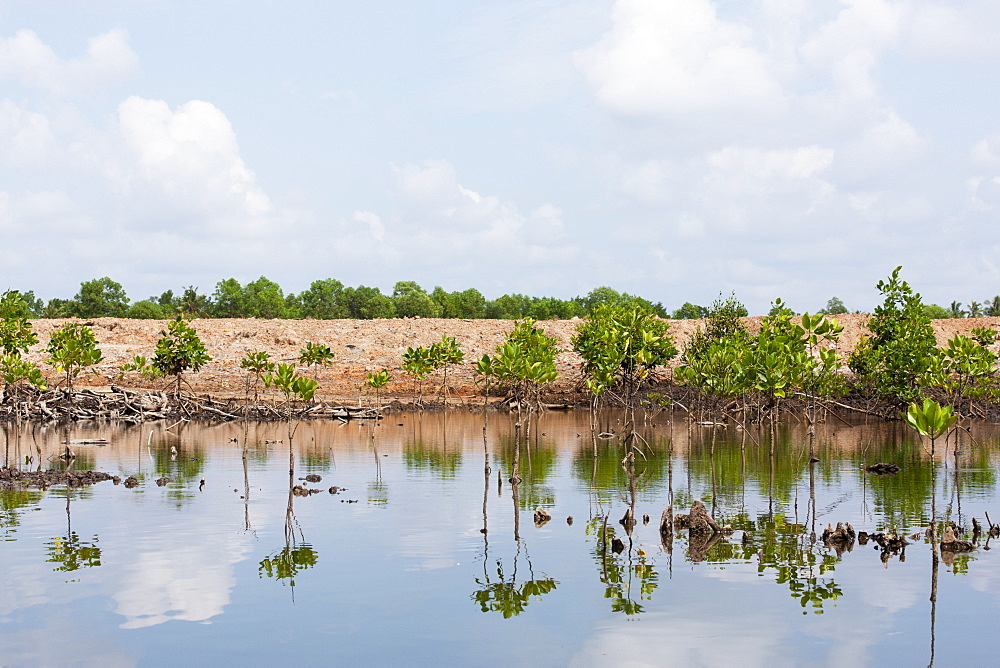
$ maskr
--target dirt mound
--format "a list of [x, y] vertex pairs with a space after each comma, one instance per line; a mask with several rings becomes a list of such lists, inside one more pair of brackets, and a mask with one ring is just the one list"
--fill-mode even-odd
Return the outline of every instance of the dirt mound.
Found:
[[[389, 369], [393, 379], [382, 396], [407, 398], [413, 395], [412, 381], [401, 371], [402, 355], [408, 347], [428, 346], [446, 335], [454, 337], [465, 354], [465, 362], [449, 372], [448, 383], [454, 401], [471, 401], [478, 393], [475, 381], [475, 360], [494, 351], [513, 327], [512, 321], [498, 320], [418, 319], [374, 320], [300, 320], [200, 319], [191, 321], [213, 359], [199, 372], [185, 376], [195, 392], [226, 396], [244, 396], [246, 375], [238, 364], [246, 353], [257, 350], [267, 351], [275, 362], [293, 362], [308, 341], [328, 345], [337, 355], [331, 367], [304, 370], [305, 375], [320, 381], [319, 399], [358, 402], [359, 387], [368, 372]], [[163, 380], [151, 383], [135, 373], [122, 375], [120, 367], [139, 354], [151, 359], [166, 321], [101, 318], [84, 321], [90, 324], [105, 358], [77, 381], [80, 385], [103, 386], [113, 383], [126, 387], [160, 389], [168, 384]], [[552, 385], [552, 398], [570, 398], [578, 393], [580, 358], [571, 351], [570, 341], [580, 320], [538, 322], [548, 334], [557, 338], [562, 351], [556, 360], [560, 378]], [[1000, 317], [932, 321], [940, 344], [957, 333], [966, 333], [974, 327], [1000, 328]], [[44, 349], [51, 335], [66, 320], [35, 320], [32, 324], [40, 340], [27, 357], [41, 365], [53, 384], [59, 380], [54, 370], [44, 364]], [[865, 315], [845, 315], [837, 317], [845, 327], [837, 351], [845, 357], [865, 333]], [[704, 322], [700, 320], [671, 320], [670, 330], [679, 348]], [[424, 382], [424, 395], [440, 389], [441, 374]], [[762, 317], [744, 318], [751, 331], [759, 329]]]

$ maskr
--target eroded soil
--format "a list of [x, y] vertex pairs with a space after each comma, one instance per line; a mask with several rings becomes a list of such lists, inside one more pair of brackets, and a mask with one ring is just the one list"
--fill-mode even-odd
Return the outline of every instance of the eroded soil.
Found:
[[[226, 397], [244, 396], [247, 375], [238, 365], [246, 353], [257, 350], [267, 351], [275, 362], [293, 362], [308, 341], [328, 345], [337, 355], [331, 367], [304, 370], [305, 374], [320, 381], [317, 397], [323, 401], [357, 402], [359, 389], [368, 372], [389, 369], [393, 378], [382, 396], [407, 400], [414, 396], [414, 383], [401, 371], [402, 355], [408, 347], [428, 346], [446, 335], [454, 337], [465, 354], [465, 362], [450, 370], [447, 378], [453, 403], [473, 402], [478, 393], [475, 378], [475, 360], [494, 351], [513, 327], [511, 320], [404, 319], [376, 320], [298, 320], [202, 319], [191, 321], [213, 359], [198, 372], [185, 375], [192, 391]], [[105, 357], [102, 362], [77, 379], [79, 385], [100, 386], [115, 384], [134, 389], [163, 389], [167, 380], [149, 381], [134, 373], [122, 375], [120, 368], [138, 354], [151, 358], [166, 321], [97, 318], [89, 321]], [[551, 387], [547, 397], [555, 402], [579, 400], [579, 357], [571, 351], [570, 341], [580, 320], [539, 322], [548, 334], [557, 338], [562, 351], [556, 360], [560, 377]], [[1000, 317], [932, 321], [939, 343], [975, 327], [1000, 328]], [[59, 380], [55, 370], [44, 364], [44, 348], [52, 333], [66, 320], [35, 320], [32, 325], [41, 342], [30, 350], [28, 358], [40, 364], [53, 385]], [[865, 315], [845, 315], [837, 317], [845, 327], [837, 348], [841, 355], [847, 355], [865, 332]], [[703, 322], [699, 320], [671, 320], [670, 330], [679, 348]], [[443, 379], [440, 373], [424, 382], [424, 395], [440, 389]], [[752, 331], [759, 328], [761, 317], [744, 319]]]

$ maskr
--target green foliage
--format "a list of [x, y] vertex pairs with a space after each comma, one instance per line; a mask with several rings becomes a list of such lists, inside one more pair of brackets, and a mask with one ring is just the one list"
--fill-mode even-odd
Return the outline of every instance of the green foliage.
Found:
[[950, 311], [936, 304], [924, 304], [922, 307], [922, 313], [929, 319], [946, 319], [952, 317]]
[[951, 406], [942, 406], [932, 399], [924, 399], [923, 404], [911, 403], [905, 414], [905, 418], [908, 425], [923, 436], [929, 437], [933, 441], [942, 435], [953, 425], [957, 418], [953, 415]]
[[286, 406], [290, 406], [292, 394], [305, 401], [310, 401], [319, 386], [317, 381], [302, 376], [297, 373], [293, 364], [278, 364], [272, 372], [264, 373], [261, 377], [266, 387], [276, 386], [285, 396]]
[[234, 277], [220, 281], [217, 285], [212, 298], [212, 316], [218, 318], [241, 318], [246, 316], [245, 298], [243, 287]]
[[772, 315], [765, 318], [758, 336], [752, 337], [743, 330], [730, 327], [719, 327], [716, 331], [731, 331], [736, 333], [730, 338], [705, 339], [708, 343], [702, 348], [688, 351], [684, 364], [675, 370], [675, 379], [680, 383], [700, 388], [717, 397], [754, 394], [764, 397], [768, 405], [795, 392], [825, 395], [837, 393], [841, 388], [840, 362], [834, 350], [828, 346], [836, 342], [843, 328], [836, 320], [826, 318], [823, 314], [801, 316], [800, 322], [794, 322], [791, 312], [779, 298], [772, 307]]
[[[918, 380], [920, 386], [941, 388], [950, 395], [953, 403], [957, 403], [964, 399], [996, 398], [998, 393], [995, 376], [997, 354], [989, 350], [981, 343], [971, 338], [959, 334], [951, 338], [943, 349], [934, 349], [929, 358], [924, 372]], [[984, 330], [983, 334], [990, 335], [996, 334], [991, 330]]]
[[295, 586], [295, 578], [300, 571], [314, 567], [318, 562], [318, 553], [311, 545], [303, 543], [298, 545], [286, 546], [274, 554], [266, 557], [259, 563], [259, 576], [276, 579], [283, 584]]
[[20, 357], [22, 353], [26, 353], [31, 346], [38, 343], [37, 335], [32, 331], [32, 327], [28, 320], [30, 313], [27, 303], [21, 294], [15, 291], [6, 291], [0, 298], [0, 350], [6, 356]]
[[682, 306], [673, 312], [671, 316], [672, 319], [699, 319], [707, 317], [709, 313], [709, 309], [693, 304], [689, 302], [685, 302]]
[[240, 367], [248, 372], [246, 383], [246, 394], [248, 400], [251, 387], [251, 381], [254, 380], [255, 403], [257, 399], [257, 383], [263, 382], [263, 375], [271, 373], [275, 370], [275, 364], [270, 361], [270, 354], [266, 351], [251, 351], [246, 354], [240, 362]]
[[108, 277], [82, 282], [79, 293], [75, 296], [74, 315], [84, 318], [103, 317], [125, 317], [128, 309], [129, 300], [122, 286]]
[[739, 347], [747, 343], [749, 339], [749, 335], [741, 319], [747, 315], [747, 310], [743, 304], [736, 299], [734, 294], [726, 298], [721, 297], [714, 301], [708, 312], [705, 330], [698, 329], [688, 341], [684, 351], [684, 359], [688, 364], [697, 363], [708, 354], [709, 348], [714, 344], [722, 344]]
[[392, 299], [397, 317], [411, 317], [432, 318], [439, 317], [442, 312], [441, 306], [427, 294], [425, 290], [415, 282], [409, 281], [402, 281], [395, 284], [393, 292]]
[[558, 376], [554, 362], [558, 351], [556, 338], [546, 335], [542, 329], [536, 328], [533, 320], [527, 319], [516, 322], [506, 341], [497, 348], [493, 356], [485, 355], [477, 361], [477, 371], [488, 379], [493, 378], [506, 392], [508, 397], [519, 402], [527, 402], [529, 406], [538, 406], [541, 385], [554, 381]]
[[996, 343], [998, 334], [996, 330], [984, 327], [977, 327], [970, 330], [970, 337], [977, 343], [982, 346], [990, 346]]
[[146, 379], [154, 380], [163, 377], [163, 372], [149, 364], [149, 360], [144, 356], [137, 355], [129, 362], [120, 366], [120, 371], [124, 373], [129, 372], [140, 372]]
[[298, 360], [299, 364], [307, 366], [329, 366], [332, 362], [335, 356], [333, 352], [328, 346], [311, 342], [307, 342], [306, 347], [300, 350]]
[[379, 289], [372, 287], [360, 286], [356, 288], [347, 287], [343, 291], [343, 298], [350, 318], [359, 319], [368, 319], [391, 318], [396, 316], [395, 306], [393, 301], [389, 296], [383, 295]]
[[104, 358], [98, 347], [96, 339], [90, 328], [75, 322], [68, 322], [53, 333], [46, 349], [49, 355], [47, 362], [65, 375], [67, 386], [71, 392], [73, 380], [84, 369], [98, 363]]
[[164, 305], [169, 306], [180, 315], [187, 319], [198, 317], [204, 317], [208, 315], [212, 308], [212, 304], [209, 297], [198, 293], [198, 288], [193, 286], [187, 286], [184, 290], [180, 299]]
[[127, 312], [127, 317], [133, 319], [165, 319], [171, 315], [172, 309], [150, 300], [141, 300], [131, 305]]
[[829, 315], [834, 315], [845, 314], [849, 312], [845, 305], [838, 297], [834, 296], [828, 300], [826, 306], [818, 313]]
[[6, 355], [0, 358], [0, 376], [6, 386], [15, 386], [27, 383], [42, 391], [46, 390], [46, 381], [41, 372], [35, 364], [22, 359], [16, 355]]
[[875, 309], [867, 324], [872, 336], [863, 337], [849, 358], [848, 364], [859, 380], [878, 396], [900, 402], [908, 402], [916, 398], [920, 390], [919, 379], [925, 374], [934, 358], [936, 340], [928, 317], [924, 314], [920, 294], [914, 293], [906, 282], [899, 279], [901, 267], [897, 267], [886, 281], [879, 281], [878, 289], [885, 297], [883, 304]]
[[243, 290], [243, 299], [244, 317], [250, 317], [267, 319], [286, 318], [288, 309], [285, 298], [281, 287], [276, 283], [262, 276], [255, 281], [248, 283]]
[[344, 300], [344, 286], [340, 281], [333, 279], [325, 279], [312, 282], [309, 289], [302, 292], [298, 295], [302, 316], [308, 318], [325, 319], [348, 318], [349, 314], [347, 306]]
[[618, 386], [624, 387], [626, 404], [631, 404], [640, 385], [656, 367], [665, 365], [678, 354], [664, 321], [639, 308], [605, 303], [596, 307], [591, 317], [576, 328], [577, 333], [572, 339], [573, 348], [583, 359], [583, 371], [587, 376], [587, 386], [596, 396]]
[[180, 392], [181, 377], [183, 372], [189, 369], [196, 372], [211, 359], [207, 352], [196, 331], [186, 323], [180, 315], [170, 322], [166, 331], [161, 331], [161, 337], [158, 341], [152, 366], [165, 375], [172, 375], [176, 377], [176, 390]]

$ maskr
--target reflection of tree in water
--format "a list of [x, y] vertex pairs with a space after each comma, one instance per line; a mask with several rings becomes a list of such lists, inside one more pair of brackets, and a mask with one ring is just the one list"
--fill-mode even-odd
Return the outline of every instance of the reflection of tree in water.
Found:
[[85, 568], [101, 566], [101, 550], [97, 545], [99, 538], [95, 535], [91, 541], [82, 541], [77, 533], [72, 530], [71, 517], [71, 506], [72, 492], [68, 487], [65, 491], [66, 497], [67, 530], [65, 536], [55, 538], [45, 545], [49, 556], [47, 562], [60, 564], [52, 570], [64, 572], [70, 572]]
[[101, 565], [101, 550], [97, 545], [99, 538], [95, 535], [91, 541], [82, 541], [76, 532], [71, 532], [65, 536], [55, 538], [46, 545], [49, 556], [47, 562], [60, 564], [52, 570], [68, 572], [75, 571], [81, 568], [87, 568]]
[[282, 548], [263, 559], [259, 566], [259, 577], [267, 577], [276, 579], [284, 585], [289, 585], [292, 589], [292, 597], [294, 602], [295, 577], [301, 571], [314, 567], [318, 561], [318, 553], [309, 543], [305, 542], [303, 533], [294, 514], [295, 482], [295, 463], [292, 439], [294, 431], [290, 429], [288, 436], [289, 460], [289, 486], [285, 516], [284, 531], [285, 544]]
[[612, 612], [620, 612], [632, 617], [646, 611], [640, 601], [649, 601], [658, 585], [659, 575], [643, 554], [633, 555], [633, 547], [629, 538], [627, 549], [623, 549], [621, 554], [615, 553], [614, 542], [616, 537], [614, 527], [608, 525], [606, 517], [592, 517], [588, 522], [586, 530], [587, 535], [596, 537], [593, 552], [598, 568], [600, 581], [605, 585], [604, 597], [610, 600]]
[[[512, 478], [511, 487], [514, 518], [514, 539], [516, 547], [512, 568], [509, 576], [505, 574], [502, 558], [495, 559], [496, 575], [492, 576], [490, 572], [489, 536], [488, 523], [488, 504], [490, 485], [489, 449], [486, 440], [486, 432], [484, 427], [484, 486], [482, 511], [483, 515], [483, 576], [475, 580], [478, 589], [473, 592], [472, 599], [480, 605], [482, 612], [499, 612], [506, 619], [519, 615], [531, 601], [533, 596], [537, 601], [544, 595], [554, 590], [559, 583], [543, 573], [541, 578], [536, 577], [530, 557], [518, 531], [520, 506], [518, 499], [518, 489], [520, 485], [517, 477]], [[519, 581], [518, 573], [522, 550], [529, 575], [527, 580]], [[513, 475], [514, 466], [510, 469]]]
[[37, 505], [43, 496], [43, 492], [36, 490], [14, 489], [1, 489], [0, 494], [0, 529], [4, 538], [13, 533], [20, 524], [21, 515], [25, 509]]
[[[620, 440], [615, 439], [600, 442], [596, 459], [589, 444], [582, 444], [572, 462], [573, 474], [581, 481], [589, 485], [593, 493], [601, 503], [610, 503], [617, 499], [621, 490], [629, 487], [629, 477], [627, 468], [622, 466], [623, 452]], [[644, 496], [658, 495], [666, 487], [670, 447], [669, 439], [665, 437], [658, 438], [648, 437], [642, 447], [642, 456], [637, 457], [634, 462], [636, 473], [636, 484]]]
[[[521, 438], [517, 461], [517, 468], [520, 481], [518, 493], [519, 508], [532, 510], [540, 506], [551, 507], [555, 504], [555, 489], [546, 482], [556, 469], [558, 462], [558, 455], [554, 442], [525, 439]], [[506, 475], [513, 473], [518, 440], [515, 436], [500, 438], [495, 457], [495, 462]]]
[[838, 560], [837, 556], [819, 542], [811, 541], [806, 526], [787, 522], [785, 515], [777, 514], [772, 517], [765, 515], [758, 517], [754, 527], [754, 542], [743, 546], [743, 558], [750, 559], [756, 556], [759, 574], [772, 570], [776, 573], [776, 582], [787, 586], [792, 597], [798, 600], [803, 609], [811, 605], [815, 614], [822, 614], [824, 604], [839, 598], [843, 592], [832, 578], [823, 576], [833, 571]]
[[457, 449], [449, 450], [445, 444], [433, 444], [420, 439], [415, 439], [404, 444], [403, 456], [405, 465], [411, 469], [431, 471], [443, 478], [453, 478], [462, 464], [462, 453]]
[[[505, 574], [502, 559], [496, 559], [496, 576], [491, 576], [488, 564], [488, 554], [484, 554], [483, 569], [483, 576], [474, 580], [479, 587], [473, 594], [471, 598], [479, 604], [482, 612], [500, 612], [505, 619], [521, 614], [534, 597], [537, 601], [544, 595], [556, 589], [559, 582], [542, 574], [543, 577], [537, 577], [533, 570], [531, 561], [522, 541], [516, 541], [517, 548], [513, 561], [513, 565], [509, 575]], [[528, 579], [519, 581], [519, 566], [522, 550], [529, 574]]]

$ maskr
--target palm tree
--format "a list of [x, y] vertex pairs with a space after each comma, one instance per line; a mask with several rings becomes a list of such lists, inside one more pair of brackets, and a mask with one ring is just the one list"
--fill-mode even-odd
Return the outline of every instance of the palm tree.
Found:
[[950, 312], [952, 318], [961, 318], [965, 317], [965, 312], [962, 308], [962, 302], [953, 301], [950, 306]]
[[973, 318], [980, 317], [983, 315], [982, 306], [983, 305], [976, 301], [971, 301], [969, 305], [968, 317]]
[[986, 307], [985, 311], [985, 315], [990, 316], [1000, 316], [1000, 295], [992, 297], [992, 300], [988, 301]]

